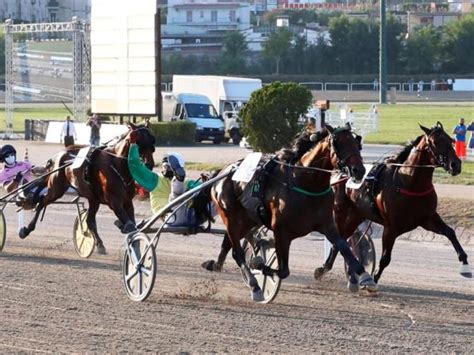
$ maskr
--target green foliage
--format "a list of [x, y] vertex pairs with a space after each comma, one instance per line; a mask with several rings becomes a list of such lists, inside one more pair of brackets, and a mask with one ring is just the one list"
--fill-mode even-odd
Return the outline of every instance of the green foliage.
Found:
[[190, 122], [184, 121], [177, 121], [175, 122], [164, 122], [154, 123], [150, 126], [153, 133], [156, 139], [156, 145], [189, 145], [195, 143], [195, 133], [196, 129], [195, 124]]
[[372, 23], [358, 19], [349, 19], [346, 15], [330, 20], [330, 27], [332, 60], [335, 67], [336, 72], [352, 74], [359, 73], [374, 73], [377, 71], [378, 51], [378, 27]]
[[[277, 16], [288, 15], [291, 25], [304, 26], [311, 22], [318, 22], [322, 25], [329, 25], [330, 41], [321, 40], [317, 43], [308, 43], [304, 36], [296, 35], [294, 29], [279, 28], [269, 36], [269, 40], [265, 43], [263, 52], [250, 57], [246, 51], [246, 46], [242, 34], [230, 33], [224, 41], [224, 53], [217, 58], [188, 56], [173, 54], [163, 60], [163, 71], [167, 74], [226, 74], [259, 76], [267, 74], [296, 74], [355, 75], [370, 74], [370, 82], [378, 71], [379, 24], [377, 20], [371, 19], [366, 20], [348, 17], [336, 12], [318, 12], [307, 10], [280, 10], [266, 14], [262, 22], [274, 24]], [[443, 27], [421, 27], [414, 30], [408, 37], [406, 25], [393, 16], [388, 16], [386, 29], [387, 37], [387, 54], [388, 72], [392, 74], [417, 75], [417, 81], [420, 75], [427, 74], [446, 77], [456, 75], [474, 73], [474, 14], [468, 14], [458, 21], [454, 21]]]
[[291, 46], [291, 40], [293, 36], [292, 32], [285, 28], [279, 28], [277, 31], [272, 33], [269, 38], [264, 44], [263, 49], [263, 53], [264, 57], [275, 60], [275, 73], [279, 75], [280, 69], [280, 63], [282, 58], [287, 55], [289, 50]]
[[474, 13], [471, 13], [460, 20], [449, 23], [445, 28], [443, 44], [444, 68], [446, 70], [458, 73], [474, 73]]
[[293, 137], [298, 131], [298, 119], [301, 114], [305, 113], [311, 103], [312, 95], [310, 91], [304, 87], [295, 83], [287, 83], [275, 82], [253, 93], [248, 104], [241, 110], [242, 126], [244, 134], [247, 138], [249, 143], [257, 150], [267, 153], [273, 152], [290, 142]]
[[234, 31], [226, 34], [224, 38], [223, 44], [224, 50], [219, 60], [219, 67], [221, 72], [227, 74], [237, 74], [245, 71], [245, 59], [247, 50], [248, 50], [246, 41], [244, 36], [240, 32]]
[[435, 72], [435, 64], [439, 62], [439, 54], [441, 49], [440, 42], [441, 34], [439, 30], [432, 26], [428, 26], [420, 29], [407, 39], [405, 54], [404, 52], [404, 61], [406, 65], [406, 69], [407, 73], [416, 74], [423, 74]]

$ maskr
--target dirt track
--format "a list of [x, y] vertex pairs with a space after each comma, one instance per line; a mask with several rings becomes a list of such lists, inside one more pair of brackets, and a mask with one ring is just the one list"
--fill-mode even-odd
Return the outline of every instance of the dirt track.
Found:
[[[221, 241], [220, 237], [201, 235], [188, 237], [164, 235], [158, 247], [158, 272], [155, 287], [149, 299], [142, 304], [129, 301], [122, 288], [119, 256], [122, 239], [112, 225], [112, 214], [102, 206], [98, 223], [109, 253], [105, 258], [94, 254], [89, 260], [82, 260], [74, 253], [71, 238], [73, 209], [52, 206], [47, 212], [45, 220], [27, 240], [23, 241], [16, 236], [13, 207], [7, 211], [9, 233], [6, 247], [0, 256], [0, 352], [36, 351], [41, 352], [129, 351], [210, 352], [295, 352], [299, 351], [362, 352], [474, 352], [474, 319], [471, 312], [474, 302], [474, 279], [463, 279], [457, 272], [459, 264], [452, 248], [445, 242], [418, 242], [401, 240], [396, 244], [392, 261], [381, 280], [379, 296], [369, 298], [346, 293], [341, 261], [336, 262], [337, 269], [319, 283], [312, 279], [313, 268], [322, 262], [323, 244], [313, 236], [294, 241], [290, 259], [291, 276], [283, 282], [281, 291], [273, 304], [261, 305], [252, 303], [233, 260], [229, 260], [224, 274], [212, 274], [200, 269], [200, 262], [216, 255]], [[473, 261], [474, 247], [472, 243], [465, 249]], [[377, 251], [380, 252], [380, 241], [376, 240]]]

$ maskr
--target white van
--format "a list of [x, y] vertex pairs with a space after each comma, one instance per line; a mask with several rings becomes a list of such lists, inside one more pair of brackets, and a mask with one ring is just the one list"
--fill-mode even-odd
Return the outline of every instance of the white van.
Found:
[[196, 124], [196, 141], [200, 142], [204, 140], [211, 140], [215, 144], [220, 144], [224, 139], [224, 120], [217, 112], [208, 97], [203, 95], [183, 93], [176, 94], [168, 93], [163, 93], [163, 116], [164, 120], [173, 120], [171, 121], [186, 120]]
[[205, 95], [209, 98], [219, 114], [224, 118], [225, 124], [225, 132], [226, 140], [231, 139], [235, 145], [240, 143], [241, 135], [239, 121], [239, 111], [250, 99], [251, 95], [254, 91], [262, 88], [262, 83], [260, 79], [256, 79], [236, 77], [214, 76], [190, 75], [173, 75], [173, 93], [192, 93]]

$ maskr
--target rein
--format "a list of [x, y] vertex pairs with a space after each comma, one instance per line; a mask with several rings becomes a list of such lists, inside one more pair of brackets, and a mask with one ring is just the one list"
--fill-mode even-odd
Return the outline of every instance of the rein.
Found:
[[274, 161], [280, 165], [288, 167], [297, 169], [301, 169], [313, 171], [317, 171], [329, 173], [331, 174], [340, 171], [336, 169], [332, 170], [314, 167], [305, 167], [303, 166], [286, 163], [278, 160], [273, 159]]

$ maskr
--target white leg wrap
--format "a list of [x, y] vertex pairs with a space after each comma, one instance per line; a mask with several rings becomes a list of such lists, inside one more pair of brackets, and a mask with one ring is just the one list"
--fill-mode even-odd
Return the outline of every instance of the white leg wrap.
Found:
[[460, 274], [465, 274], [472, 273], [472, 270], [470, 265], [468, 264], [462, 264], [460, 268]]

